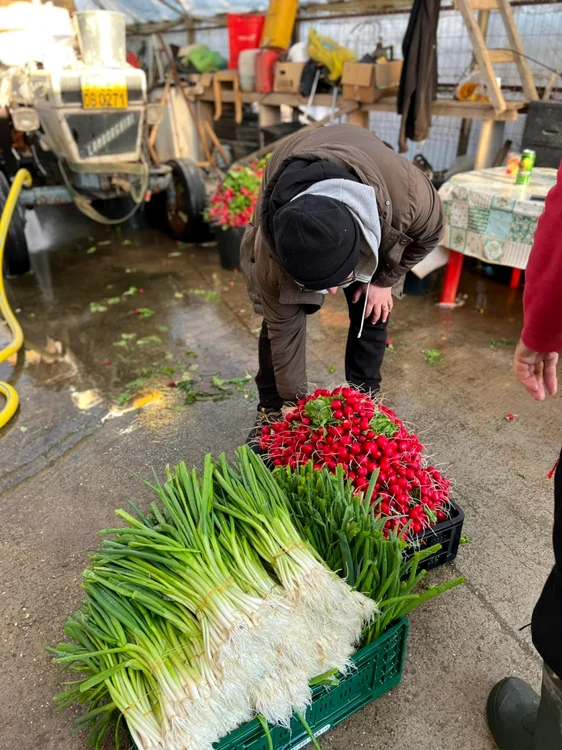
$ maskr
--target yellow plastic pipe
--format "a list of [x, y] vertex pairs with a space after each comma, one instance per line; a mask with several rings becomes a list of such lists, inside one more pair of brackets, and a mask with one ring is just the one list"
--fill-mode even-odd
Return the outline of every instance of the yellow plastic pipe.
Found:
[[[0, 363], [6, 360], [20, 349], [23, 344], [23, 332], [8, 302], [3, 277], [3, 257], [10, 224], [22, 186], [31, 187], [32, 181], [30, 173], [25, 169], [20, 169], [17, 173], [9, 192], [8, 197], [0, 218], [0, 312], [6, 321], [13, 337], [11, 342], [0, 351]], [[14, 416], [19, 404], [19, 398], [17, 392], [10, 384], [0, 381], [0, 395], [5, 396], [6, 402], [0, 413], [0, 429]]]

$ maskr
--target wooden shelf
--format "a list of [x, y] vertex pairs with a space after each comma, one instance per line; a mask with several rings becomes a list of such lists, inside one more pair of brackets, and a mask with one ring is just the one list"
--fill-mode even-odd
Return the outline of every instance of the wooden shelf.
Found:
[[[526, 110], [526, 103], [517, 101], [506, 102], [507, 108], [498, 115], [490, 103], [464, 102], [455, 100], [439, 99], [432, 104], [432, 114], [438, 116], [454, 117], [468, 119], [490, 120], [499, 122], [514, 121]], [[262, 94], [255, 92], [243, 92], [242, 97], [244, 102], [250, 103], [254, 102], [267, 106], [279, 106], [283, 104], [292, 107], [306, 106], [308, 99], [297, 94], [282, 94], [278, 93]], [[360, 109], [364, 111], [396, 112], [396, 96], [385, 98], [371, 104], [361, 104]], [[332, 94], [319, 94], [314, 97], [313, 106], [332, 107]], [[223, 102], [232, 103], [234, 99], [233, 92], [225, 90], [222, 95]], [[204, 101], [210, 102], [214, 101], [212, 91], [208, 88], [200, 98]], [[337, 107], [349, 102], [340, 97], [337, 101]]]

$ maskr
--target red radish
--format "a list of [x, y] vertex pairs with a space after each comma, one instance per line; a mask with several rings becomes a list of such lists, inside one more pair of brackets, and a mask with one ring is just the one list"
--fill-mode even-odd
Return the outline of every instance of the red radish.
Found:
[[358, 492], [365, 492], [374, 473], [376, 477], [373, 499], [377, 513], [390, 517], [385, 527], [406, 535], [419, 534], [425, 528], [448, 518], [450, 483], [434, 466], [425, 467], [421, 444], [417, 436], [409, 432], [393, 411], [353, 388], [344, 387], [332, 390], [318, 389], [310, 396], [298, 400], [296, 409], [288, 413], [284, 421], [262, 427], [259, 433], [259, 445], [270, 457], [274, 467], [285, 466], [294, 467], [311, 460], [315, 469], [326, 468], [333, 473], [339, 465]]

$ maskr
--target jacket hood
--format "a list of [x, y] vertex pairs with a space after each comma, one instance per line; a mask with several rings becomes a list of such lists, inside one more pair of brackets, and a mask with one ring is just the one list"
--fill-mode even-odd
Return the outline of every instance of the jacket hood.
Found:
[[275, 254], [274, 218], [277, 211], [282, 207], [317, 183], [334, 179], [345, 179], [360, 183], [359, 178], [352, 173], [343, 168], [323, 159], [312, 161], [307, 159], [295, 158], [288, 163], [284, 163], [276, 174], [272, 176], [267, 187], [267, 193], [264, 197], [261, 206], [260, 225], [270, 247]]

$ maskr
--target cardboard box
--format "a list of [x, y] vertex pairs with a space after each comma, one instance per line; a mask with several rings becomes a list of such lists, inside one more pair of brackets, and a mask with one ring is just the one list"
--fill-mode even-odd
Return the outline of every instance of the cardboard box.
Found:
[[275, 68], [274, 86], [273, 87], [274, 92], [292, 94], [299, 93], [300, 82], [305, 65], [304, 63], [281, 62], [277, 62]]
[[395, 94], [399, 86], [403, 60], [395, 60], [390, 62], [366, 63], [344, 63], [341, 81], [343, 85], [343, 99], [364, 103], [372, 103], [387, 95]]

